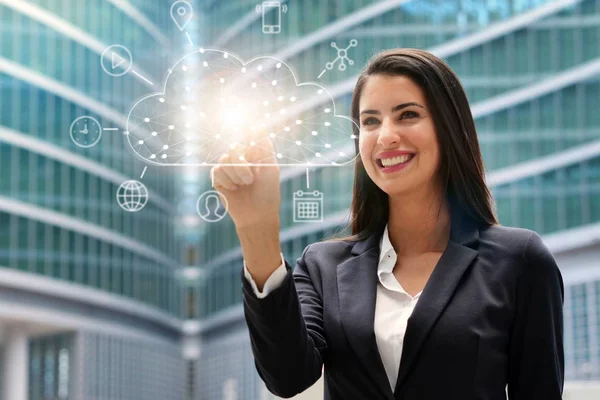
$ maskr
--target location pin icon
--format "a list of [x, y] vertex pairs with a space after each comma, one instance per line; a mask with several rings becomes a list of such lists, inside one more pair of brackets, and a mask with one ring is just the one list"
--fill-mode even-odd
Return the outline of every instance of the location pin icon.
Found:
[[193, 14], [193, 9], [190, 3], [184, 0], [180, 0], [172, 4], [171, 11], [171, 17], [179, 29], [183, 31], [188, 23], [191, 19]]

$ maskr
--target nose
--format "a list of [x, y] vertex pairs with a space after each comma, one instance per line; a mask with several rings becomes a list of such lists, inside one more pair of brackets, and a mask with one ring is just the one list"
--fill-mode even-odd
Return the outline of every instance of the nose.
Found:
[[399, 134], [395, 128], [393, 122], [386, 118], [382, 123], [379, 134], [377, 142], [381, 147], [386, 148], [392, 147], [397, 145], [400, 140]]

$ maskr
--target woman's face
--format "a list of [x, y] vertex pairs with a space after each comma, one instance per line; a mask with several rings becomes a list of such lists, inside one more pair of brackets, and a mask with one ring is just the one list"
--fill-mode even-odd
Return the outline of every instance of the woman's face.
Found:
[[360, 128], [359, 143], [360, 155], [366, 171], [375, 184], [389, 195], [411, 192], [424, 187], [428, 190], [436, 188], [435, 178], [440, 158], [436, 132], [422, 90], [409, 78], [404, 76], [380, 75], [369, 76], [362, 90], [359, 105], [359, 114]]

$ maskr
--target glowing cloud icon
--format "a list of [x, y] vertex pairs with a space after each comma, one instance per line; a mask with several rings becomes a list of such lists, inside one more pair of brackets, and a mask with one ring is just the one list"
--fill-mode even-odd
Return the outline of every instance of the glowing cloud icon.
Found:
[[[336, 115], [334, 100], [325, 88], [313, 83], [298, 83], [290, 66], [272, 57], [258, 57], [246, 63], [229, 53], [218, 50], [200, 49], [183, 57], [170, 69], [162, 92], [144, 97], [135, 104], [128, 115], [126, 132], [128, 142], [136, 154], [148, 162], [160, 165], [215, 165], [221, 155], [242, 145], [250, 146], [255, 144], [250, 137], [270, 136], [275, 149], [273, 155], [279, 165], [311, 166], [331, 166], [347, 164], [357, 158], [353, 150], [358, 127], [351, 118]], [[299, 105], [321, 96], [327, 96], [330, 100], [318, 109], [299, 113]], [[239, 164], [247, 163], [242, 159]]]

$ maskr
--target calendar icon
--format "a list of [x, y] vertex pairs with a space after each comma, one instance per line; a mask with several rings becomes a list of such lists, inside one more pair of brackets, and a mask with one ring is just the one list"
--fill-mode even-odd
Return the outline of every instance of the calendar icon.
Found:
[[293, 193], [294, 222], [323, 222], [323, 194], [317, 190], [310, 192], [304, 192], [300, 190]]

